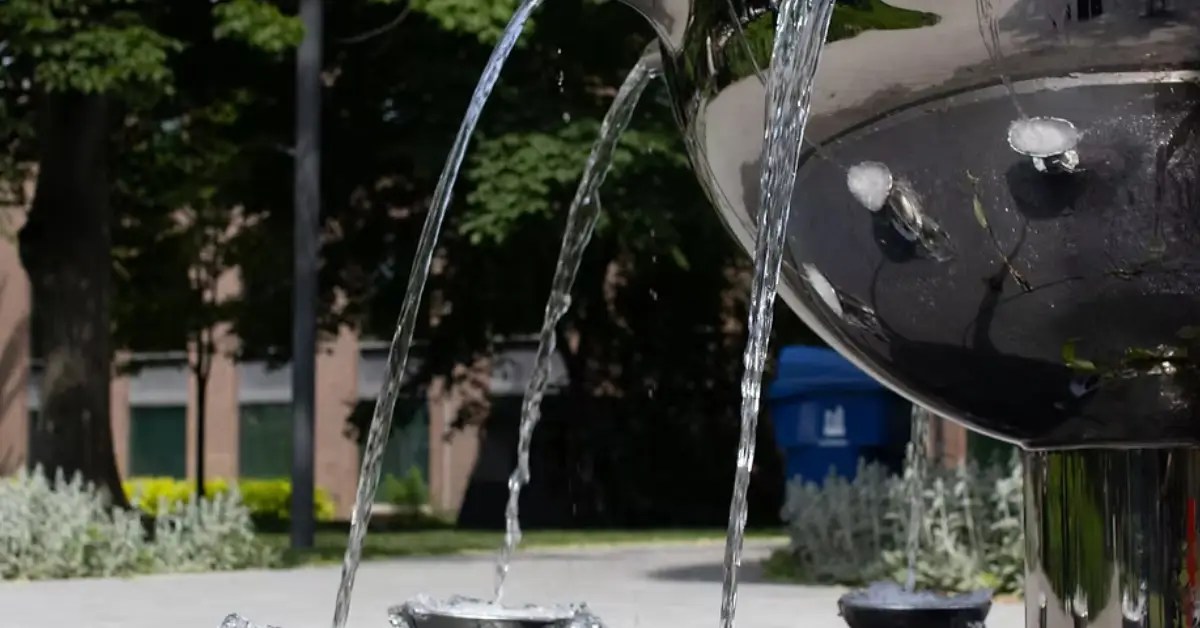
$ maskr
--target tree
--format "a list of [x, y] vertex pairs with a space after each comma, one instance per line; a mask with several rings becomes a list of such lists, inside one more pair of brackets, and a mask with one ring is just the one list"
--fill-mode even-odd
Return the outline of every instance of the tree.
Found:
[[[565, 438], [552, 451], [564, 485], [554, 489], [591, 521], [707, 523], [726, 517], [728, 477], [733, 470], [748, 260], [731, 241], [698, 188], [662, 92], [651, 89], [623, 142], [603, 191], [605, 218], [582, 265], [571, 311], [560, 328], [560, 347], [566, 354], [572, 384], [560, 416], [572, 416]], [[537, 329], [553, 269], [564, 212], [604, 110], [651, 34], [641, 18], [620, 4], [567, 1], [543, 5], [507, 66], [475, 139], [426, 297], [427, 315], [418, 333], [429, 340], [426, 376], [440, 375], [490, 349], [492, 338]], [[415, 1], [402, 36], [333, 52], [339, 78], [330, 93], [330, 162], [346, 166], [334, 173], [338, 228], [324, 249], [327, 270], [339, 272], [341, 285], [352, 286], [351, 313], [368, 331], [388, 335], [407, 281], [407, 269], [424, 207], [469, 92], [513, 3], [484, 0]], [[782, 473], [761, 473], [778, 479], [759, 500], [761, 517], [775, 518]], [[781, 319], [778, 332], [808, 339], [806, 331]], [[762, 465], [771, 465], [770, 447], [763, 447]]]
[[[236, 268], [236, 249], [231, 245], [242, 222], [240, 213], [219, 200], [216, 189], [236, 156], [236, 146], [221, 142], [220, 128], [215, 128], [209, 110], [197, 109], [177, 125], [170, 125], [151, 136], [153, 140], [132, 145], [127, 162], [130, 174], [116, 195], [118, 205], [127, 210], [114, 251], [118, 278], [114, 314], [114, 334], [118, 346], [137, 351], [174, 351], [186, 346], [189, 369], [196, 389], [195, 421], [196, 495], [205, 495], [205, 436], [208, 385], [214, 358], [222, 347], [235, 309], [236, 295], [222, 294], [220, 284], [225, 275]], [[155, 182], [175, 181], [165, 190], [154, 190]]]
[[[279, 51], [295, 44], [296, 28], [274, 6], [254, 0], [232, 0], [201, 6], [205, 19], [197, 20], [194, 3], [138, 2], [131, 0], [66, 0], [50, 3], [37, 0], [13, 0], [0, 4], [0, 26], [6, 58], [5, 102], [27, 104], [29, 116], [6, 122], [19, 128], [17, 137], [37, 139], [8, 147], [33, 157], [37, 165], [36, 188], [29, 216], [19, 235], [20, 255], [32, 284], [35, 353], [44, 361], [41, 420], [52, 439], [35, 462], [70, 473], [76, 472], [108, 489], [116, 504], [125, 503], [113, 454], [108, 395], [111, 366], [112, 255], [113, 227], [122, 216], [113, 213], [111, 193], [120, 172], [115, 169], [113, 133], [130, 121], [142, 121], [176, 90], [174, 66], [196, 41], [208, 44], [221, 39], [243, 40], [255, 48]], [[198, 33], [197, 25], [212, 27]]]

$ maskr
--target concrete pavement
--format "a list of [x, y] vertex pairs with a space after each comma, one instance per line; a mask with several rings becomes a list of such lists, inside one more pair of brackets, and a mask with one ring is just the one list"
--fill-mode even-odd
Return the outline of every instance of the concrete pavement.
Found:
[[[293, 570], [143, 577], [125, 580], [83, 580], [0, 584], [0, 626], [7, 628], [216, 628], [225, 614], [235, 610], [255, 621], [290, 628], [325, 628], [329, 625], [339, 568], [322, 567]], [[612, 628], [689, 628], [718, 625], [722, 545], [708, 543], [697, 545], [638, 547], [530, 552], [519, 556], [513, 566], [507, 600], [534, 602], [586, 601]], [[421, 591], [436, 596], [459, 594], [488, 597], [492, 586], [492, 559], [488, 556], [469, 556], [367, 563], [359, 572], [349, 628], [386, 628], [386, 609]], [[738, 608], [738, 624], [747, 628], [842, 628], [835, 604], [841, 589], [763, 583], [757, 563], [779, 544], [757, 541], [748, 545]], [[1000, 604], [992, 612], [990, 628], [1021, 628], [1023, 613], [1019, 606]]]

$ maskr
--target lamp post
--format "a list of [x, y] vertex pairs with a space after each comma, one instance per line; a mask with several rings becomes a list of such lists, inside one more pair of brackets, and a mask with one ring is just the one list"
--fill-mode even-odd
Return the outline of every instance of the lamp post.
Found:
[[317, 276], [320, 199], [320, 125], [323, 20], [322, 0], [300, 0], [300, 18], [306, 32], [297, 53], [296, 76], [296, 119], [294, 249], [294, 286], [292, 356], [292, 402], [293, 422], [291, 522], [291, 547], [306, 548], [313, 546], [315, 529], [314, 514], [314, 463]]

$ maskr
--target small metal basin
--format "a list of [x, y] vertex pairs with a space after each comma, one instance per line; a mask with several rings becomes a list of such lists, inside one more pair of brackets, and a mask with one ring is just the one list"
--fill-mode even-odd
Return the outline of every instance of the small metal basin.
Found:
[[982, 628], [991, 607], [992, 591], [981, 590], [963, 594], [946, 596], [930, 591], [907, 592], [897, 585], [873, 585], [867, 589], [854, 591], [838, 599], [839, 613], [850, 628]]
[[389, 610], [389, 617], [393, 628], [604, 628], [602, 622], [583, 604], [540, 606], [505, 606], [483, 600], [457, 596], [441, 601], [424, 596], [419, 597]]

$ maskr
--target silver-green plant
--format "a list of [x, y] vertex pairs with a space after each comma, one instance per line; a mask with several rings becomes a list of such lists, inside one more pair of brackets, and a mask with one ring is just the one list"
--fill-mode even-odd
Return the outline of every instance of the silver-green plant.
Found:
[[147, 529], [138, 510], [113, 509], [105, 492], [76, 476], [68, 478], [58, 471], [52, 479], [38, 470], [0, 479], [0, 579], [39, 579], [110, 576], [152, 572], [230, 569], [270, 565], [278, 555], [255, 540], [249, 513], [235, 493], [195, 503], [156, 520], [151, 531]]
[[911, 472], [902, 476], [890, 475], [882, 466], [862, 463], [853, 482], [832, 475], [822, 484], [793, 482], [789, 487], [782, 515], [788, 526], [794, 568], [798, 575], [812, 581], [855, 585], [886, 578], [903, 582], [908, 568], [905, 544], [911, 496], [919, 493], [924, 505], [916, 567], [917, 586], [953, 592], [986, 587], [1002, 592], [1019, 592], [1024, 572], [1022, 513], [1022, 476], [1018, 457], [1007, 464], [981, 465], [968, 462], [953, 468], [928, 468], [919, 491], [913, 490]]

